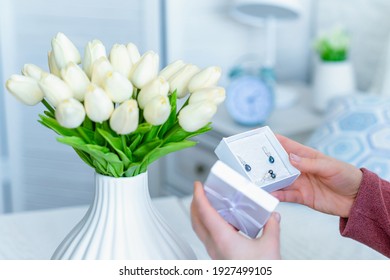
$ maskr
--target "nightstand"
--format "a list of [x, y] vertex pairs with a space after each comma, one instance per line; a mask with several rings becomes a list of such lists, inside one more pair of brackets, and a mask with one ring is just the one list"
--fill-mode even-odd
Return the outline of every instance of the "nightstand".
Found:
[[[211, 167], [217, 159], [214, 150], [222, 138], [253, 129], [259, 127], [242, 126], [233, 121], [226, 109], [225, 105], [221, 105], [216, 115], [213, 119], [213, 130], [203, 135], [198, 136], [194, 140], [199, 141], [198, 145], [193, 148], [187, 149], [171, 154], [164, 158], [163, 168], [164, 186], [161, 194], [168, 195], [174, 195], [181, 196], [191, 194], [193, 187], [193, 182], [197, 180], [204, 182]], [[299, 93], [299, 100], [293, 105], [287, 108], [276, 108], [264, 125], [268, 125], [274, 133], [282, 134], [299, 142], [303, 143], [313, 131], [322, 121], [322, 116], [316, 113], [310, 106], [311, 99], [309, 87], [302, 84], [288, 85], [292, 87]]]

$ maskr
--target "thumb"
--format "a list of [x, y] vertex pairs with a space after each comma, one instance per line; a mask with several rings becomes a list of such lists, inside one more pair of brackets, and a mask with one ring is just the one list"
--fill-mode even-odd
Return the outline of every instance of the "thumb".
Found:
[[274, 211], [264, 227], [263, 232], [261, 239], [266, 241], [269, 244], [271, 244], [271, 247], [278, 247], [279, 249], [280, 237], [280, 223], [281, 217], [279, 213], [275, 212]]

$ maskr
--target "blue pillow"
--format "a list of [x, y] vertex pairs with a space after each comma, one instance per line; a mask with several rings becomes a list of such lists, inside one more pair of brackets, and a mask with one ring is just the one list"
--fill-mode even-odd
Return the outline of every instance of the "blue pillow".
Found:
[[325, 121], [312, 135], [306, 144], [320, 151], [325, 154], [346, 162], [348, 162], [358, 167], [364, 167], [376, 173], [384, 179], [390, 180], [390, 99], [371, 95], [356, 94], [336, 99], [331, 102], [327, 112]]

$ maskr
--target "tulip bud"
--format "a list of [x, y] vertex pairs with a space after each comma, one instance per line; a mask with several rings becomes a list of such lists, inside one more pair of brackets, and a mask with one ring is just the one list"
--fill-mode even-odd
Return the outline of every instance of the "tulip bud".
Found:
[[136, 130], [138, 126], [139, 116], [139, 111], [136, 100], [131, 99], [124, 102], [115, 109], [110, 119], [110, 126], [116, 133], [121, 135], [130, 133]]
[[56, 76], [52, 74], [44, 74], [39, 82], [39, 86], [43, 92], [45, 96], [46, 99], [55, 107], [57, 107], [59, 103], [65, 100], [72, 98], [73, 94], [70, 87], [62, 80]]
[[100, 58], [96, 60], [93, 66], [91, 82], [99, 86], [102, 86], [104, 81], [107, 76], [107, 74], [114, 71], [112, 66], [108, 60], [107, 57], [100, 57]]
[[32, 78], [27, 76], [17, 75], [12, 75], [6, 82], [6, 87], [8, 91], [20, 101], [25, 104], [32, 106], [37, 104], [43, 100], [44, 95], [39, 86], [37, 81]]
[[206, 102], [204, 103], [198, 103], [190, 104], [184, 107], [180, 112], [178, 118], [180, 126], [187, 132], [193, 132], [201, 128], [207, 124], [215, 114], [217, 110], [217, 106], [211, 102]]
[[169, 100], [167, 96], [156, 96], [146, 104], [146, 105], [143, 112], [144, 117], [147, 122], [153, 125], [160, 125], [164, 123], [168, 118], [170, 114], [171, 110], [171, 108]]
[[126, 47], [128, 51], [129, 56], [132, 63], [132, 65], [136, 64], [139, 60], [141, 56], [136, 45], [132, 43], [128, 43]]
[[25, 64], [22, 70], [22, 74], [26, 76], [30, 77], [37, 81], [39, 81], [40, 80], [43, 73], [45, 73], [46, 72], [39, 67], [33, 64]]
[[86, 114], [83, 105], [77, 100], [73, 98], [69, 99], [61, 102], [56, 109], [55, 114], [56, 119], [60, 125], [66, 128], [76, 128], [80, 126], [83, 122]]
[[53, 51], [49, 51], [48, 54], [48, 64], [50, 71], [50, 73], [59, 77], [61, 76], [60, 71], [57, 66], [54, 56]]
[[112, 48], [109, 56], [111, 64], [114, 70], [122, 75], [127, 78], [129, 78], [130, 71], [133, 65], [129, 55], [129, 53], [125, 45], [115, 44]]
[[183, 67], [185, 66], [185, 63], [181, 60], [177, 60], [168, 65], [163, 69], [160, 71], [159, 76], [160, 76], [164, 77], [167, 81], [171, 77], [178, 71]]
[[52, 39], [51, 43], [56, 64], [59, 69], [61, 69], [67, 66], [69, 62], [73, 62], [77, 64], [81, 63], [81, 57], [79, 52], [76, 47], [64, 34], [60, 32]]
[[157, 78], [153, 80], [144, 86], [140, 91], [137, 98], [138, 103], [140, 108], [144, 109], [145, 105], [153, 98], [156, 96], [167, 96], [169, 91], [169, 85], [167, 81], [162, 77], [157, 77]]
[[70, 62], [67, 67], [61, 70], [61, 75], [64, 81], [66, 82], [73, 92], [74, 98], [75, 98], [80, 101], [84, 100], [85, 93], [90, 82], [87, 76], [83, 70], [77, 65], [73, 62]]
[[135, 87], [141, 89], [148, 83], [157, 77], [159, 65], [159, 58], [158, 54], [157, 54], [152, 51], [149, 51], [143, 55], [137, 63], [133, 67], [130, 76], [131, 81]]
[[92, 84], [90, 84], [87, 89], [85, 96], [84, 103], [85, 110], [87, 115], [92, 121], [100, 123], [109, 119], [114, 109], [114, 105], [108, 96], [104, 91], [104, 90]]
[[191, 94], [190, 98], [189, 99], [189, 104], [192, 104], [200, 102], [211, 102], [215, 104], [216, 105], [218, 105], [224, 101], [226, 96], [225, 91], [225, 89], [221, 87], [210, 87], [208, 88], [204, 88], [197, 90]]
[[94, 62], [101, 57], [106, 57], [106, 51], [105, 47], [101, 41], [99, 40], [94, 40], [90, 42], [89, 41], [85, 48], [83, 64], [83, 68], [89, 78], [91, 78], [93, 67]]
[[183, 67], [171, 77], [168, 81], [170, 85], [170, 90], [172, 93], [175, 89], [177, 92], [177, 96], [178, 98], [182, 98], [186, 96], [188, 91], [188, 84], [192, 77], [200, 71], [200, 70], [197, 66], [190, 64], [188, 64]]
[[222, 68], [213, 66], [214, 67], [208, 67], [204, 69], [195, 75], [193, 76], [188, 85], [188, 89], [191, 93], [198, 89], [209, 87], [212, 87], [216, 85], [221, 76], [221, 69]]
[[133, 86], [129, 80], [118, 72], [109, 72], [106, 78], [103, 83], [103, 88], [106, 92], [113, 102], [120, 103], [126, 100], [131, 98], [133, 91]]

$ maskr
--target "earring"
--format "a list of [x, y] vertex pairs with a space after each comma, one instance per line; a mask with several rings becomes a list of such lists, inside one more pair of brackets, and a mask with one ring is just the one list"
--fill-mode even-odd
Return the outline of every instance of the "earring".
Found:
[[242, 163], [244, 167], [247, 172], [250, 172], [251, 170], [251, 166], [244, 161], [240, 156], [237, 156], [241, 163], [241, 165]]
[[275, 179], [276, 177], [276, 175], [273, 170], [268, 170], [267, 174], [266, 172], [265, 175], [263, 177], [261, 182], [263, 182], [270, 179]]
[[268, 158], [268, 160], [272, 165], [275, 161], [275, 160], [274, 158], [265, 146], [262, 147], [262, 148], [265, 154]]

